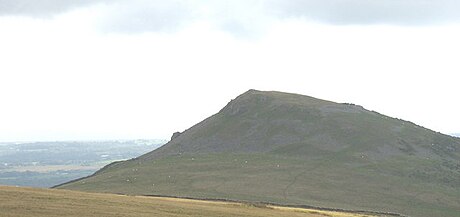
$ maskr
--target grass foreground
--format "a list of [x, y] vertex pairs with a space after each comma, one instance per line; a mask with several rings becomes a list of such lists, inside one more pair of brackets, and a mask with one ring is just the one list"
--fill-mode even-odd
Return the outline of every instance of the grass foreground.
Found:
[[14, 187], [0, 186], [0, 216], [19, 216], [23, 217], [32, 216], [36, 217], [47, 216], [134, 216], [163, 216], [167, 217], [194, 216], [200, 216], [202, 217], [213, 216], [225, 217], [230, 216], [264, 217], [275, 216], [280, 217], [285, 216], [322, 217], [326, 216], [333, 217], [371, 217], [372, 215], [359, 214], [307, 209], [260, 205], [260, 206], [248, 204], [231, 202], [223, 202], [157, 197], [133, 196], [111, 194], [91, 193], [63, 190]]

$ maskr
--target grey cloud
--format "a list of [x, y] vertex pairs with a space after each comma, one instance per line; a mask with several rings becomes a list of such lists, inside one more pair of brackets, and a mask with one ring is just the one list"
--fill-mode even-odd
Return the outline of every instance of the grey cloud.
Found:
[[53, 15], [65, 12], [74, 8], [86, 6], [96, 3], [102, 2], [105, 0], [0, 0], [0, 15], [17, 15], [39, 17], [49, 17]]
[[336, 25], [351, 24], [363, 25], [374, 24], [407, 25], [426, 25], [452, 23], [460, 23], [460, 1], [456, 0], [218, 0], [198, 0], [194, 1], [188, 0], [0, 0], [0, 15], [15, 15], [48, 17], [74, 9], [100, 3], [104, 4], [96, 22], [103, 31], [128, 32], [161, 31], [168, 31], [176, 29], [195, 20], [206, 20], [212, 22], [219, 28], [237, 35], [249, 35], [267, 28], [275, 20], [293, 18], [298, 18]]
[[193, 19], [194, 13], [194, 6], [191, 1], [183, 0], [0, 0], [0, 15], [29, 16], [37, 18], [51, 18], [55, 15], [58, 15], [76, 9], [92, 6], [98, 4], [104, 4], [100, 7], [95, 24], [104, 31], [113, 32], [135, 32], [158, 31], [166, 31], [177, 28]]
[[116, 3], [107, 5], [106, 10], [106, 16], [101, 18], [103, 21], [101, 26], [105, 31], [128, 32], [159, 31], [173, 31], [187, 24], [197, 20], [205, 20], [217, 27], [238, 36], [247, 37], [254, 34], [264, 28], [267, 24], [267, 16], [265, 9], [259, 1], [249, 0], [220, 0], [222, 1], [208, 0], [193, 1], [187, 0], [132, 0], [130, 1], [120, 1]]
[[334, 24], [357, 24], [361, 25], [372, 24], [411, 25], [427, 25], [443, 23], [456, 23], [460, 21], [460, 1], [456, 0], [291, 0], [287, 1], [279, 0], [269, 0], [271, 13], [281, 17], [301, 17], [319, 22]]
[[133, 0], [129, 1], [120, 1], [107, 6], [105, 15], [100, 18], [102, 21], [100, 26], [104, 31], [113, 32], [137, 32], [160, 31], [172, 31], [195, 19], [196, 15], [193, 7], [184, 0], [167, 1], [161, 0]]

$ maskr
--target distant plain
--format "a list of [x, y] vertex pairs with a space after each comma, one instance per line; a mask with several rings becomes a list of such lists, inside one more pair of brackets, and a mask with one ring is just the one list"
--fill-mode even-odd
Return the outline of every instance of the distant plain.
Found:
[[71, 180], [90, 175], [105, 165], [115, 161], [130, 159], [153, 150], [165, 142], [161, 140], [114, 140], [112, 141], [68, 141], [38, 142], [0, 143], [0, 184], [18, 186], [43, 187], [50, 187]]

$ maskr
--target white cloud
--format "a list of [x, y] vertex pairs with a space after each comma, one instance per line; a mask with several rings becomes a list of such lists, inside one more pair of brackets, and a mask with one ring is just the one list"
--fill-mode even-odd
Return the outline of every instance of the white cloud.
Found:
[[[232, 30], [232, 35], [222, 24], [234, 18], [240, 1], [228, 8], [234, 8], [219, 20], [211, 19], [227, 7], [222, 6], [219, 10], [200, 8], [207, 17], [186, 21], [187, 25], [172, 31], [121, 33], [101, 31], [101, 26], [107, 25], [106, 14], [119, 14], [110, 6], [100, 4], [74, 10], [46, 19], [11, 16], [0, 17], [0, 58], [3, 62], [0, 66], [0, 140], [86, 139], [155, 137], [168, 138], [172, 132], [185, 129], [219, 110], [232, 98], [250, 88], [294, 92], [341, 102], [353, 102], [389, 115], [407, 119], [442, 132], [458, 132], [460, 104], [456, 101], [459, 66], [455, 57], [460, 49], [460, 29], [458, 25], [403, 27], [384, 25], [327, 25], [309, 22], [302, 18], [261, 18], [253, 23], [270, 23], [257, 32], [264, 32], [253, 38], [242, 38]], [[244, 28], [258, 25], [245, 21], [256, 15], [242, 11], [245, 16], [239, 21]]]

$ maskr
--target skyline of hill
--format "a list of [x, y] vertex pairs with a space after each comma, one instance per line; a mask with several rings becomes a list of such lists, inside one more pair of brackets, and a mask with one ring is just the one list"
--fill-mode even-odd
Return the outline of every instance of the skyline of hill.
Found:
[[198, 198], [215, 198], [309, 205], [324, 207], [392, 212], [418, 216], [455, 216], [460, 206], [460, 139], [429, 130], [411, 122], [389, 117], [353, 104], [338, 103], [295, 94], [270, 91], [249, 90], [229, 103], [217, 113], [181, 133], [175, 133], [171, 141], [156, 150], [132, 160], [110, 164], [91, 176], [58, 186], [67, 189], [128, 194], [182, 196]]

